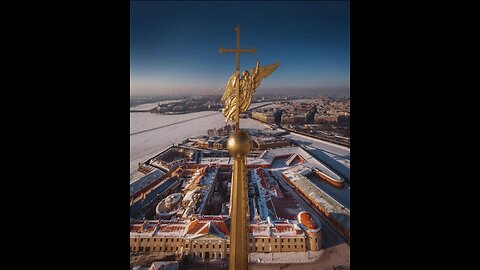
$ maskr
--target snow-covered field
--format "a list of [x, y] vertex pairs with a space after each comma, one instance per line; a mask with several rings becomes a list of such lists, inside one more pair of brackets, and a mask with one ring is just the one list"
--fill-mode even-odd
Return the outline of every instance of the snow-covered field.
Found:
[[[130, 134], [164, 126], [194, 119], [198, 118], [196, 121], [204, 122], [204, 118], [200, 118], [198, 117], [204, 117], [210, 115], [221, 114], [218, 112], [208, 111], [199, 112], [186, 114], [169, 115], [146, 113], [130, 113]], [[189, 122], [183, 123], [188, 126], [194, 121]], [[223, 124], [220, 122], [216, 127], [219, 127]]]

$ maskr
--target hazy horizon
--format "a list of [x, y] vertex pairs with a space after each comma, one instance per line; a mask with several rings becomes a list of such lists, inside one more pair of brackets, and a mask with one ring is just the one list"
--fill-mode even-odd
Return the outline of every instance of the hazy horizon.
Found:
[[259, 59], [263, 65], [279, 62], [280, 66], [273, 75], [263, 81], [257, 92], [265, 94], [316, 94], [349, 96], [350, 84], [350, 41], [349, 2], [181, 2], [131, 2], [130, 63], [130, 96], [187, 95], [221, 95], [229, 77], [235, 70], [235, 55], [230, 53], [224, 54], [218, 53], [218, 47], [235, 48], [235, 26], [238, 22], [241, 27], [241, 48], [257, 48], [257, 54], [241, 54], [241, 69], [251, 69]]
[[[305, 95], [328, 96], [343, 96], [350, 97], [350, 88], [334, 88], [336, 87], [328, 88], [282, 88], [260, 87], [258, 91], [255, 94], [255, 96], [270, 95]], [[186, 89], [183, 91], [159, 91], [154, 88], [150, 91], [143, 93], [130, 93], [130, 98], [141, 97], [151, 97], [174, 96], [186, 96], [190, 95], [197, 96], [219, 96], [223, 95], [224, 88], [223, 86], [217, 90], [209, 89], [203, 91], [199, 90]]]

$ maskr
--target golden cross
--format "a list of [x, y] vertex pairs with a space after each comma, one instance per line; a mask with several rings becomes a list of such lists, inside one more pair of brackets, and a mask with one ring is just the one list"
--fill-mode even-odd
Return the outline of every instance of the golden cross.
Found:
[[235, 53], [236, 55], [236, 73], [238, 77], [238, 88], [236, 91], [236, 118], [235, 127], [236, 131], [239, 131], [239, 113], [240, 107], [239, 109], [240, 99], [239, 93], [240, 91], [240, 81], [241, 77], [240, 70], [240, 53], [256, 53], [256, 49], [241, 49], [240, 46], [240, 31], [241, 29], [238, 23], [235, 29], [236, 33], [236, 48], [234, 49], [229, 49], [219, 48], [219, 53]]

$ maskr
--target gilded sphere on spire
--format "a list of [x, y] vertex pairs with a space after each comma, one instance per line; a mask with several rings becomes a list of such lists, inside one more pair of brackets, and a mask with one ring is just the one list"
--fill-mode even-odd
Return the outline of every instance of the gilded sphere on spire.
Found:
[[242, 130], [236, 132], [231, 135], [227, 141], [227, 148], [231, 156], [238, 158], [244, 157], [249, 153], [252, 148], [252, 141], [248, 132], [246, 132]]

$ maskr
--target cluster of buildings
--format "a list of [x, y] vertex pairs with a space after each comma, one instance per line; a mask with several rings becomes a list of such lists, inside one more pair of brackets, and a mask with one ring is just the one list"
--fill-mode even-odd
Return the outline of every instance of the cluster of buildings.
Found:
[[[135, 253], [156, 253], [168, 256], [174, 255], [178, 259], [198, 260], [223, 259], [229, 257], [230, 231], [230, 202], [231, 172], [233, 165], [233, 160], [223, 146], [217, 148], [210, 141], [224, 139], [233, 130], [231, 126], [226, 126], [213, 130], [212, 136], [206, 136], [186, 139], [181, 144], [170, 147], [139, 165], [138, 171], [142, 176], [130, 182], [130, 252]], [[246, 159], [248, 171], [248, 216], [249, 248], [250, 252], [266, 253], [271, 252], [303, 252], [320, 250], [322, 246], [322, 226], [316, 216], [301, 209], [294, 198], [285, 195], [286, 190], [278, 183], [283, 180], [319, 211], [349, 240], [350, 235], [349, 210], [326, 193], [316, 185], [310, 176], [314, 175], [318, 179], [336, 188], [343, 188], [343, 179], [326, 168], [321, 168], [320, 163], [303, 148], [293, 146], [291, 141], [279, 135], [276, 130], [251, 132], [255, 148]], [[280, 179], [269, 169], [283, 167]]]
[[[206, 136], [200, 136], [188, 139], [190, 146], [205, 149], [223, 150], [227, 150], [226, 144], [229, 136], [233, 133], [234, 127], [227, 125], [222, 128], [216, 129], [209, 129]], [[292, 141], [290, 139], [282, 137], [286, 132], [270, 130], [261, 131], [251, 132], [250, 135], [252, 139], [252, 150], [264, 150], [282, 147], [287, 147], [293, 145]]]
[[176, 102], [160, 104], [150, 111], [153, 113], [162, 114], [179, 114], [196, 112], [201, 111], [217, 111], [223, 108], [223, 104], [217, 100], [219, 98], [211, 96], [213, 97], [203, 97], [187, 99], [182, 100], [182, 102]]
[[324, 123], [331, 123], [335, 124], [346, 121], [344, 119], [349, 119], [350, 113], [350, 99], [326, 100], [322, 98], [298, 101], [278, 102], [276, 104], [256, 109], [252, 112], [251, 117], [260, 121], [272, 124], [285, 125], [319, 124]]
[[[229, 228], [230, 216], [203, 216], [195, 218], [182, 220], [141, 220], [132, 222], [130, 226], [130, 252], [163, 252], [169, 255], [175, 255], [178, 259], [187, 258], [193, 260], [202, 259], [227, 258], [229, 254], [230, 234]], [[309, 212], [300, 212], [295, 220], [283, 220], [273, 221], [269, 220], [248, 224], [249, 238], [249, 251], [254, 252], [305, 252], [309, 250], [315, 251], [320, 249], [322, 240], [320, 223]]]

